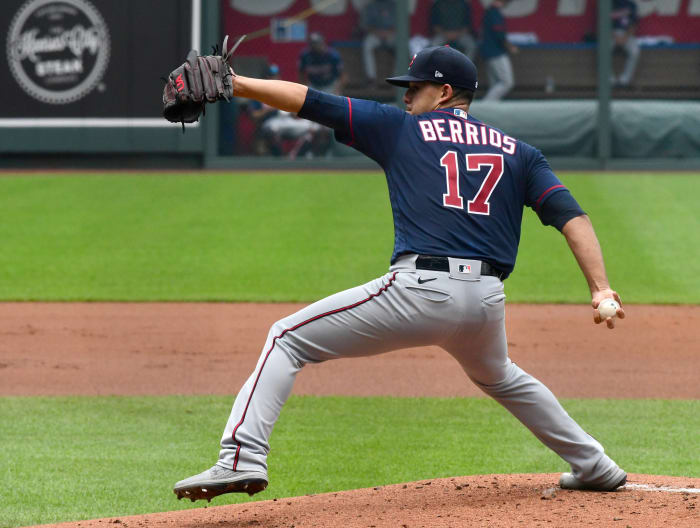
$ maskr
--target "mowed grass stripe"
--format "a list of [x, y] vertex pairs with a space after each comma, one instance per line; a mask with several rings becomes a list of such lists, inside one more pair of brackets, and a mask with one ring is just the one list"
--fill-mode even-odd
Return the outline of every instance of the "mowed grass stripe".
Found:
[[[227, 301], [312, 301], [375, 278], [387, 270], [393, 242], [393, 228], [386, 184], [381, 173], [274, 173], [112, 174], [6, 177], [0, 178], [1, 235], [4, 247], [0, 253], [0, 300]], [[695, 199], [700, 182], [700, 174], [606, 174], [564, 173], [560, 176], [592, 218], [603, 247], [612, 284], [628, 303], [699, 303], [700, 297], [700, 247], [696, 238], [700, 226]], [[588, 302], [587, 286], [561, 234], [551, 227], [543, 227], [533, 212], [526, 210], [519, 257], [514, 275], [505, 284], [510, 302]]]
[[[229, 413], [233, 398], [216, 396], [162, 397], [62, 397], [58, 398], [8, 397], [0, 399], [0, 476], [4, 493], [0, 506], [0, 528], [34, 524], [200, 507], [201, 503], [177, 502], [171, 489], [174, 482], [207, 468], [217, 459], [219, 439]], [[459, 475], [524, 472], [554, 472], [567, 470], [566, 464], [537, 441], [524, 427], [492, 400], [480, 398], [456, 399], [311, 397], [291, 397], [273, 432], [269, 461], [270, 488], [254, 498], [258, 500]], [[694, 440], [700, 433], [700, 403], [696, 401], [632, 400], [563, 400], [564, 406], [581, 425], [605, 445], [607, 453], [630, 472], [699, 477], [700, 467]], [[216, 504], [249, 501], [248, 496], [230, 495], [216, 499]]]
[[[632, 174], [589, 175], [577, 178], [571, 190], [582, 197], [591, 194], [588, 207], [603, 246], [608, 265], [611, 269], [611, 280], [621, 292], [632, 292], [645, 298], [652, 303], [663, 303], [667, 297], [666, 291], [679, 292], [689, 286], [700, 291], [700, 263], [698, 249], [699, 245], [700, 221], [696, 206], [687, 196], [696, 195], [700, 188], [700, 177], [696, 174], [679, 173], [672, 176], [652, 173]], [[679, 268], [669, 268], [669, 259], [671, 255], [681, 263]], [[610, 213], [616, 210], [620, 213], [603, 224], [602, 219], [610, 218]]]
[[386, 268], [391, 251], [391, 220], [385, 184], [380, 174], [333, 175], [319, 174], [255, 174], [129, 175], [60, 176], [0, 180], [0, 189], [9, 188], [3, 200], [6, 220], [0, 227], [5, 249], [0, 256], [0, 298], [18, 300], [208, 300], [271, 301], [312, 299], [369, 280]]

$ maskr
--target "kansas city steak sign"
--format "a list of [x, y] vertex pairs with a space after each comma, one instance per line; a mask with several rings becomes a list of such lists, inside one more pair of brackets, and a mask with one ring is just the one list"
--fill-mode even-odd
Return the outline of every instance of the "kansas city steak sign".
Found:
[[29, 0], [22, 5], [11, 22], [7, 38], [7, 48], [8, 61], [13, 77], [26, 93], [36, 99], [48, 104], [67, 104], [83, 98], [98, 86], [108, 64], [110, 52], [109, 31], [99, 11], [88, 0]]

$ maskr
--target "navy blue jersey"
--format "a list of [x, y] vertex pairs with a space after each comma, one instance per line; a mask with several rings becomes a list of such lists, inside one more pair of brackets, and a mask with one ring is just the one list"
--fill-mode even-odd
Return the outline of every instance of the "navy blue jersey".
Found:
[[299, 61], [299, 71], [307, 76], [308, 80], [311, 85], [322, 87], [330, 85], [338, 79], [342, 73], [343, 65], [342, 60], [338, 52], [331, 48], [327, 48], [324, 52], [318, 53], [308, 48], [302, 51]]
[[475, 119], [460, 109], [439, 110], [415, 116], [395, 107], [365, 100], [334, 96], [310, 90], [299, 116], [333, 127], [337, 139], [374, 159], [385, 171], [393, 213], [395, 240], [392, 262], [405, 253], [469, 258], [487, 261], [508, 274], [513, 270], [519, 242], [524, 205], [538, 210], [551, 196], [565, 189], [539, 150]]
[[453, 30], [468, 29], [471, 33], [473, 30], [471, 8], [470, 3], [463, 0], [436, 0], [431, 7], [430, 14], [430, 22], [433, 27], [437, 26], [443, 30]]
[[627, 30], [632, 25], [636, 24], [638, 19], [637, 12], [637, 4], [632, 0], [613, 0], [611, 17], [612, 19], [612, 28], [618, 30]]
[[491, 6], [484, 14], [482, 22], [482, 37], [480, 49], [481, 54], [484, 59], [499, 57], [507, 52], [506, 45], [506, 28], [505, 19], [500, 9]]

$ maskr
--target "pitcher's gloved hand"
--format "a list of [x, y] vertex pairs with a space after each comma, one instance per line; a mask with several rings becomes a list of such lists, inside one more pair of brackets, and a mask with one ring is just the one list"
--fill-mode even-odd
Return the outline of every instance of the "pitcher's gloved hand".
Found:
[[200, 115], [205, 114], [205, 104], [215, 102], [222, 99], [229, 101], [233, 96], [233, 81], [235, 74], [228, 62], [234, 51], [245, 36], [240, 38], [231, 50], [227, 51], [228, 35], [223, 41], [221, 55], [198, 56], [197, 50], [191, 50], [183, 64], [171, 72], [166, 82], [163, 93], [163, 116], [170, 122], [181, 122], [184, 130], [184, 124], [198, 121]]

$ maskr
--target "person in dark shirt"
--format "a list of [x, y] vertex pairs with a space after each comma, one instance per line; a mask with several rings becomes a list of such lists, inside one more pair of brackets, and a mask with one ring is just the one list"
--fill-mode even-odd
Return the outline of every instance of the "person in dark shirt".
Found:
[[376, 49], [380, 47], [387, 47], [395, 50], [395, 35], [396, 5], [395, 0], [371, 0], [364, 8], [361, 14], [360, 24], [365, 33], [362, 45], [363, 49], [363, 58], [366, 77], [372, 83], [377, 84], [376, 60], [374, 54]]
[[430, 17], [430, 22], [433, 34], [432, 45], [437, 46], [447, 44], [460, 50], [473, 61], [477, 49], [472, 22], [472, 15], [470, 3], [465, 0], [435, 0], [431, 8]]
[[637, 39], [635, 35], [638, 21], [637, 6], [634, 0], [613, 0], [611, 16], [613, 33], [613, 52], [618, 49], [622, 50], [626, 55], [626, 61], [622, 72], [619, 77], [612, 75], [612, 79], [613, 84], [621, 86], [628, 86], [630, 83], [635, 73], [640, 53], [640, 48]]
[[483, 99], [485, 101], [496, 101], [501, 99], [514, 87], [514, 76], [509, 53], [516, 54], [518, 49], [507, 40], [505, 19], [501, 11], [507, 2], [503, 0], [493, 0], [490, 7], [485, 11], [482, 24], [482, 38], [480, 52], [485, 61], [490, 87]]
[[314, 32], [309, 35], [309, 46], [302, 51], [299, 60], [299, 78], [301, 83], [317, 90], [335, 94], [341, 94], [344, 81], [343, 62], [338, 52], [327, 45], [322, 33]]
[[[610, 492], [626, 484], [627, 474], [605, 452], [603, 446], [570, 417], [549, 389], [508, 357], [504, 281], [514, 269], [520, 238], [524, 207], [532, 208], [542, 223], [560, 231], [576, 259], [589, 287], [594, 321], [614, 329], [613, 316], [600, 314], [600, 302], [618, 301], [616, 317], [625, 318], [618, 293], [611, 289], [605, 270], [602, 252], [590, 219], [563, 183], [558, 179], [539, 150], [468, 114], [478, 82], [476, 66], [459, 51], [443, 45], [424, 49], [414, 57], [406, 74], [386, 79], [391, 85], [407, 88], [404, 96], [405, 110], [367, 100], [332, 95], [290, 82], [249, 78], [231, 72], [234, 95], [253, 99], [333, 129], [336, 139], [372, 159], [384, 170], [394, 225], [394, 246], [388, 272], [365, 284], [331, 295], [273, 323], [255, 368], [237, 395], [221, 439], [218, 459], [213, 467], [176, 483], [173, 489], [178, 498], [207, 500], [225, 493], [255, 494], [269, 486], [268, 459], [272, 430], [302, 368], [333, 359], [373, 356], [408, 347], [437, 345], [450, 354], [478, 387], [501, 404], [572, 468], [558, 479], [562, 489]], [[348, 264], [341, 260], [328, 262], [332, 273], [343, 273]], [[360, 188], [356, 193], [332, 199], [365, 199]]]

